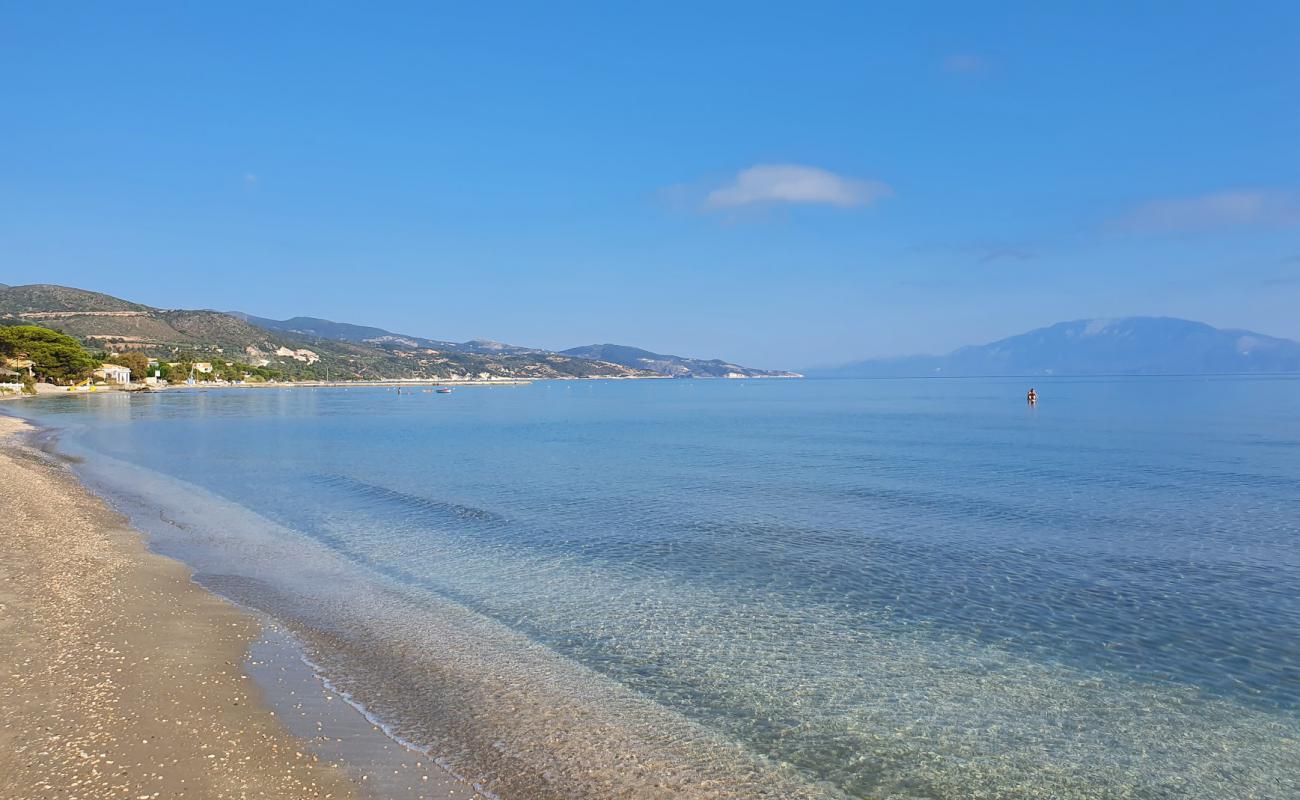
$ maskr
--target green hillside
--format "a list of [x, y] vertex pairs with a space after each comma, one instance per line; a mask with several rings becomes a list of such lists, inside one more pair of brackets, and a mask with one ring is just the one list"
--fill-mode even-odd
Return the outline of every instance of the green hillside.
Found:
[[34, 310], [52, 312], [78, 311], [87, 312], [147, 311], [152, 310], [145, 306], [129, 302], [104, 294], [66, 287], [42, 284], [19, 286], [8, 286], [0, 284], [0, 313], [17, 315]]
[[267, 368], [287, 379], [333, 379], [423, 378], [442, 379], [602, 377], [645, 377], [651, 373], [606, 362], [547, 353], [480, 354], [340, 341], [266, 330], [230, 314], [208, 310], [163, 310], [90, 291], [51, 285], [0, 287], [0, 315], [8, 321], [39, 325], [73, 335], [89, 348], [111, 352], [135, 351], [166, 361], [220, 360]]

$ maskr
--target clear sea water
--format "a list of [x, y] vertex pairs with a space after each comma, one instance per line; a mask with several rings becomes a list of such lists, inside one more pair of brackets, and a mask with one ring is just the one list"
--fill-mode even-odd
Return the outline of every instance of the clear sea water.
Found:
[[459, 388], [452, 396], [411, 389], [239, 389], [49, 398], [20, 408], [62, 432], [58, 448], [83, 459], [76, 469], [150, 535], [154, 548], [192, 563], [204, 585], [286, 622], [329, 678], [401, 736], [501, 797], [1300, 798], [1300, 380], [1289, 378], [1038, 379], [1039, 407], [1024, 405], [1025, 380], [549, 382], [519, 387]]

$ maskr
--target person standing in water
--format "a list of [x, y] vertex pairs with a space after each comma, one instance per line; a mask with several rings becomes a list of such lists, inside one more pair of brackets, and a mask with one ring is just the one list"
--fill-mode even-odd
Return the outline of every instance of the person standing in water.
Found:
[[1035, 406], [1037, 401], [1037, 394], [1035, 388], [1030, 388], [1027, 394], [1027, 401], [1028, 405]]

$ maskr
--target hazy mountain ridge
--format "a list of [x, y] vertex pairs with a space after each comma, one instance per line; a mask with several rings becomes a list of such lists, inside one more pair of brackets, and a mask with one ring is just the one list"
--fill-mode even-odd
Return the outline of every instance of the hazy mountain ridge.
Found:
[[708, 360], [655, 353], [635, 347], [610, 344], [594, 344], [560, 351], [564, 355], [602, 360], [630, 367], [645, 369], [675, 377], [752, 378], [793, 378], [802, 377], [798, 373], [782, 371], [753, 369], [717, 359]]
[[872, 377], [1041, 375], [1121, 375], [1283, 373], [1300, 372], [1300, 343], [1245, 330], [1216, 328], [1204, 323], [1168, 317], [1132, 317], [1112, 319], [1086, 319], [1059, 323], [986, 344], [964, 347], [942, 356], [920, 356], [859, 361], [838, 367], [808, 370], [813, 377]]
[[613, 344], [591, 345], [556, 352], [479, 339], [458, 343], [430, 339], [398, 333], [375, 327], [341, 323], [314, 317], [297, 317], [285, 320], [276, 320], [258, 317], [241, 312], [228, 312], [263, 328], [300, 335], [309, 335], [402, 350], [428, 348], [449, 352], [484, 355], [523, 355], [552, 356], [619, 365], [633, 370], [644, 370], [673, 377], [723, 378], [800, 377], [797, 373], [749, 368], [716, 359], [708, 360], [660, 354], [638, 348]]
[[539, 349], [515, 346], [488, 340], [475, 340], [459, 343], [397, 333], [376, 327], [337, 322], [320, 318], [299, 316], [284, 320], [277, 320], [251, 315], [237, 310], [226, 313], [268, 330], [332, 340], [413, 349], [431, 349], [448, 352], [473, 353], [482, 355], [537, 353], [548, 352]]

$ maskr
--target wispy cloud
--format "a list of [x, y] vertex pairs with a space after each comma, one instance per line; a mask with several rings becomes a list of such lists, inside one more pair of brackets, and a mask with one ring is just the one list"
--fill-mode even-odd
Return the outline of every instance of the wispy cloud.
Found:
[[1032, 260], [1039, 257], [1037, 253], [1023, 248], [1011, 246], [994, 246], [988, 248], [978, 259], [979, 264], [988, 264], [1001, 261], [1013, 261], [1018, 262]]
[[948, 55], [943, 59], [942, 64], [944, 71], [956, 75], [979, 75], [987, 72], [990, 66], [987, 59], [976, 54], [968, 53], [953, 53]]
[[1117, 227], [1131, 231], [1153, 233], [1200, 232], [1250, 227], [1287, 227], [1300, 225], [1300, 194], [1274, 190], [1240, 189], [1192, 196], [1161, 199], [1144, 204], [1119, 221]]
[[817, 167], [788, 164], [759, 164], [741, 171], [728, 183], [709, 191], [704, 201], [704, 208], [712, 210], [737, 208], [758, 205], [786, 204], [825, 205], [849, 207], [870, 205], [893, 194], [891, 187], [880, 181], [849, 178]]

